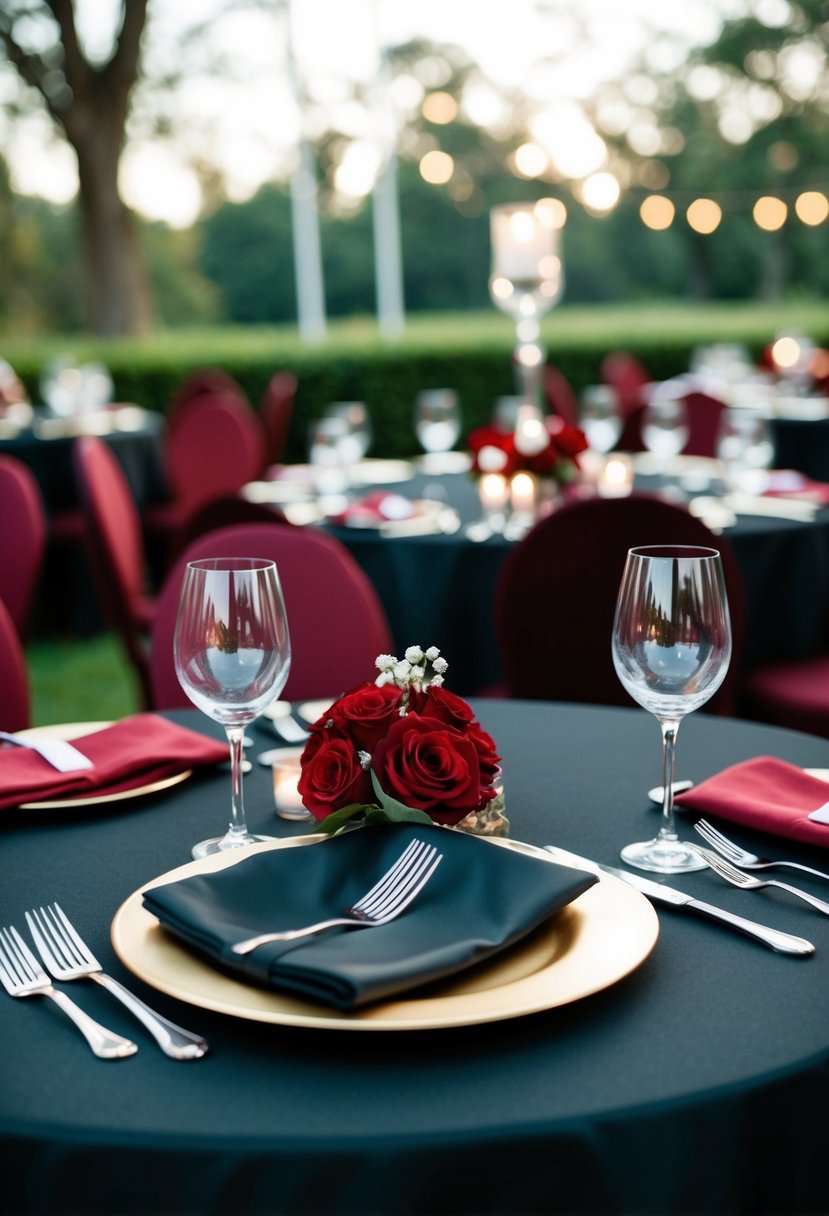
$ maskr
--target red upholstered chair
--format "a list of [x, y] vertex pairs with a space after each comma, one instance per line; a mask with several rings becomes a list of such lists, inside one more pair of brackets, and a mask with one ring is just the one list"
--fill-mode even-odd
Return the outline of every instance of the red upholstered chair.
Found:
[[273, 375], [265, 388], [259, 407], [259, 416], [265, 433], [266, 455], [266, 462], [268, 466], [282, 463], [291, 422], [297, 385], [297, 377], [288, 370], [281, 370]]
[[46, 541], [46, 523], [44, 507], [36, 480], [27, 466], [12, 457], [0, 456], [0, 598], [5, 604], [19, 637], [26, 638], [34, 596], [43, 563]]
[[193, 400], [206, 393], [225, 393], [236, 395], [242, 402], [246, 400], [244, 392], [233, 377], [219, 368], [207, 367], [196, 369], [186, 375], [176, 388], [171, 399], [167, 418], [174, 420], [181, 410]]
[[605, 356], [601, 363], [600, 372], [602, 380], [614, 390], [622, 423], [622, 431], [616, 445], [616, 450], [633, 452], [645, 450], [645, 445], [642, 436], [642, 423], [646, 403], [645, 388], [651, 381], [650, 374], [641, 361], [628, 352], [614, 351]]
[[155, 599], [145, 593], [145, 554], [139, 514], [128, 483], [116, 458], [104, 442], [96, 437], [86, 436], [77, 439], [73, 446], [73, 464], [86, 526], [89, 558], [103, 619], [119, 636], [137, 675], [143, 703], [147, 705], [149, 697], [147, 657], [147, 639], [155, 608]]
[[824, 737], [829, 739], [829, 654], [820, 654], [815, 657], [797, 661], [772, 663], [750, 669], [744, 676], [741, 691], [741, 713], [745, 717]]
[[392, 642], [384, 610], [371, 583], [342, 544], [322, 532], [276, 524], [252, 524], [215, 531], [195, 541], [177, 560], [162, 589], [152, 633], [150, 667], [154, 708], [161, 709], [191, 706], [180, 686], [174, 669], [173, 640], [180, 589], [187, 561], [219, 556], [268, 558], [276, 563], [285, 598], [292, 648], [291, 672], [283, 696], [293, 700], [333, 697], [374, 676], [376, 655], [391, 652]]
[[264, 503], [249, 500], [238, 495], [229, 495], [211, 500], [196, 510], [185, 523], [176, 538], [177, 546], [176, 556], [197, 539], [209, 533], [222, 528], [253, 523], [281, 524], [292, 526], [279, 509]]
[[617, 594], [628, 549], [641, 545], [673, 544], [711, 547], [721, 552], [732, 620], [734, 651], [727, 678], [706, 708], [725, 715], [735, 713], [744, 623], [744, 594], [741, 576], [728, 544], [683, 508], [649, 496], [635, 495], [625, 499], [595, 499], [567, 504], [536, 525], [510, 553], [500, 573], [495, 592], [495, 626], [505, 681], [504, 693], [509, 697], [629, 706], [633, 703], [618, 679], [611, 658], [611, 637]]
[[0, 598], [0, 730], [11, 732], [26, 729], [30, 726], [30, 703], [28, 678], [23, 648], [9, 611]]
[[569, 381], [559, 369], [551, 364], [545, 364], [542, 374], [542, 383], [544, 394], [551, 412], [562, 418], [564, 422], [571, 426], [579, 426], [579, 406], [575, 393]]
[[688, 438], [683, 449], [683, 455], [716, 457], [721, 424], [726, 405], [723, 401], [703, 392], [693, 391], [683, 397], [688, 428]]

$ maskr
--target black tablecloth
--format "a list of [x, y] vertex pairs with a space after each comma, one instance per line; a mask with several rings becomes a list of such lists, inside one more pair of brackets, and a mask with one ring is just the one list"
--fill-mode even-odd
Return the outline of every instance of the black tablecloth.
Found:
[[[25, 909], [57, 899], [110, 971], [180, 1023], [207, 1035], [212, 1053], [199, 1062], [173, 1063], [106, 993], [91, 984], [68, 989], [93, 1015], [140, 1042], [138, 1055], [115, 1064], [95, 1060], [71, 1025], [47, 1001], [0, 999], [0, 1161], [5, 1212], [362, 1214], [683, 1213], [815, 1213], [829, 1211], [829, 1181], [823, 1157], [824, 1117], [829, 1094], [829, 921], [782, 893], [747, 894], [726, 886], [709, 872], [683, 876], [681, 886], [706, 899], [813, 940], [818, 950], [810, 959], [791, 959], [689, 914], [661, 909], [657, 948], [638, 970], [611, 988], [557, 1009], [477, 1027], [397, 1033], [336, 1032], [265, 1025], [180, 1004], [131, 978], [108, 944], [109, 923], [118, 907], [135, 889], [188, 859], [191, 843], [225, 824], [229, 775], [218, 771], [143, 802], [74, 811], [5, 813], [3, 820], [0, 923], [23, 925]], [[480, 701], [475, 708], [503, 754], [507, 807], [514, 839], [553, 843], [613, 863], [624, 843], [653, 834], [659, 820], [645, 793], [659, 778], [659, 732], [652, 718], [638, 710]], [[679, 775], [700, 779], [737, 760], [763, 752], [812, 766], [829, 766], [828, 742], [784, 731], [695, 714], [679, 730]], [[253, 830], [288, 836], [308, 830], [274, 818], [268, 773], [256, 764], [247, 784], [248, 819]], [[761, 839], [762, 848], [829, 868], [829, 852]], [[257, 748], [274, 743], [268, 728], [253, 727]], [[192, 712], [184, 720], [214, 729]]]
[[[380, 594], [390, 622], [398, 654], [411, 644], [439, 646], [450, 662], [452, 688], [468, 696], [497, 686], [501, 673], [493, 620], [493, 591], [503, 563], [514, 543], [498, 535], [478, 544], [468, 539], [463, 528], [453, 534], [388, 538], [371, 529], [332, 527], [331, 531], [349, 548]], [[826, 644], [829, 618], [829, 509], [822, 510], [813, 524], [772, 518], [743, 516], [725, 534], [743, 575], [746, 591], [746, 631], [743, 660], [746, 665], [808, 657]], [[413, 498], [441, 496], [456, 509], [464, 527], [480, 517], [476, 486], [469, 476], [458, 473], [437, 478], [421, 474], [392, 488]], [[657, 488], [653, 478], [641, 487], [652, 492]]]

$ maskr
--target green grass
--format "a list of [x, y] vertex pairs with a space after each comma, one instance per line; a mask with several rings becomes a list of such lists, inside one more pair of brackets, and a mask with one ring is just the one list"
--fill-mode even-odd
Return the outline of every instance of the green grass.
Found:
[[40, 725], [68, 722], [114, 720], [135, 712], [139, 707], [136, 682], [118, 641], [113, 634], [103, 634], [83, 639], [39, 641], [28, 646], [26, 655], [29, 672], [32, 703], [32, 725]]

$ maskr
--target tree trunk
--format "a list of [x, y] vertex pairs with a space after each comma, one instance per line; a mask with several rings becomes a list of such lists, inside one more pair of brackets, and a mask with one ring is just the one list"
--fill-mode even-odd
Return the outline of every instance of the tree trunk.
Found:
[[137, 334], [148, 332], [152, 321], [149, 287], [145, 275], [135, 218], [119, 197], [117, 182], [119, 148], [102, 139], [98, 130], [95, 137], [76, 148], [79, 163], [81, 244], [84, 270], [84, 299], [85, 313], [90, 330], [101, 337], [128, 333]]

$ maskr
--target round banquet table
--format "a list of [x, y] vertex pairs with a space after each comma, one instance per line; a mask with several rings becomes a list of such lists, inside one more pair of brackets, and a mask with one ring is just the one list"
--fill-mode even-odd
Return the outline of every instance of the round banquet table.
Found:
[[[430, 475], [419, 472], [409, 480], [386, 487], [411, 498], [441, 499], [456, 512], [462, 527], [450, 534], [382, 536], [376, 529], [328, 525], [327, 529], [346, 545], [379, 592], [390, 623], [397, 654], [411, 645], [437, 645], [450, 658], [452, 689], [469, 696], [498, 687], [502, 676], [493, 615], [493, 594], [502, 566], [515, 542], [498, 535], [476, 544], [467, 536], [466, 526], [481, 518], [476, 486], [467, 474]], [[723, 535], [734, 554], [745, 584], [746, 616], [743, 662], [746, 667], [777, 660], [789, 661], [808, 657], [825, 648], [829, 605], [829, 507], [819, 510], [813, 522], [743, 515]], [[637, 478], [637, 488], [653, 493], [659, 490], [658, 478]]]
[[[137, 888], [189, 860], [189, 847], [226, 820], [229, 775], [220, 769], [147, 798], [88, 809], [5, 812], [0, 923], [25, 929], [24, 910], [57, 899], [105, 967], [164, 1013], [210, 1039], [211, 1053], [200, 1062], [168, 1060], [120, 1006], [93, 983], [67, 989], [91, 1014], [140, 1043], [137, 1055], [112, 1065], [97, 1060], [51, 1002], [0, 999], [0, 1135], [4, 1213], [137, 1213], [420, 1214], [681, 1213], [813, 1213], [829, 1211], [829, 1180], [822, 1153], [829, 1084], [829, 920], [782, 893], [747, 894], [727, 886], [706, 870], [673, 881], [697, 896], [814, 941], [817, 952], [805, 960], [779, 955], [736, 933], [682, 911], [659, 909], [660, 934], [652, 953], [627, 977], [588, 997], [526, 1016], [457, 1028], [368, 1033], [259, 1023], [177, 1001], [132, 977], [110, 946], [109, 928], [118, 908]], [[658, 728], [639, 710], [480, 700], [475, 709], [500, 746], [513, 839], [554, 844], [611, 864], [626, 842], [654, 833], [659, 817], [645, 794], [659, 772]], [[805, 766], [829, 766], [829, 743], [816, 737], [694, 714], [679, 732], [680, 775], [701, 779], [738, 760], [768, 752]], [[246, 788], [251, 829], [288, 837], [310, 830], [274, 817], [269, 772], [255, 763]], [[754, 837], [763, 849], [829, 869], [827, 850]], [[275, 743], [268, 723], [254, 725], [255, 751]], [[170, 715], [208, 733], [216, 729], [193, 711]]]

